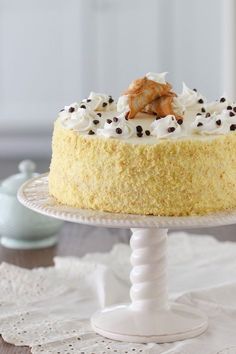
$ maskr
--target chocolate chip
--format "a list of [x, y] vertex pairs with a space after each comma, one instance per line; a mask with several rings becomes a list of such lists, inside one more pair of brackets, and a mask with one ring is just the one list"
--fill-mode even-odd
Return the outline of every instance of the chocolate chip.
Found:
[[85, 101], [90, 102], [91, 102], [91, 99], [88, 99]]
[[229, 116], [233, 117], [234, 115], [235, 117], [235, 113], [231, 111], [229, 112]]
[[113, 121], [116, 122], [118, 122], [119, 119], [117, 117], [113, 117]]
[[74, 107], [70, 107], [68, 111], [71, 113], [72, 113], [76, 110], [75, 109]]
[[198, 102], [198, 103], [203, 104], [204, 102], [204, 100], [203, 99], [199, 99]]
[[226, 100], [223, 96], [220, 100], [221, 103], [222, 101], [222, 103], [226, 101]]
[[236, 129], [236, 124], [232, 124], [230, 127], [230, 129], [231, 131], [235, 131]]
[[200, 116], [203, 114], [199, 112], [195, 115]]
[[118, 134], [122, 134], [122, 129], [120, 128], [116, 128], [116, 133]]
[[201, 107], [201, 112], [205, 113], [206, 111], [204, 107], [202, 109]]
[[97, 113], [97, 114], [100, 118], [102, 115], [101, 113]]
[[128, 120], [129, 118], [128, 119], [129, 113], [128, 111], [125, 115], [125, 119]]
[[106, 121], [109, 125], [110, 123], [111, 125], [112, 121], [111, 119], [107, 119]]
[[221, 124], [221, 120], [220, 119], [216, 121], [216, 125], [220, 126]]
[[197, 89], [195, 88], [193, 88], [193, 91], [197, 92]]
[[146, 130], [145, 133], [147, 136], [150, 136], [150, 131], [148, 130]]
[[143, 135], [143, 133], [141, 132], [137, 132], [137, 136], [140, 137], [144, 136]]
[[227, 106], [227, 110], [232, 110], [232, 106], [228, 105], [230, 106]]
[[97, 119], [93, 120], [93, 122], [95, 125], [99, 124], [99, 120], [95, 120]]
[[234, 107], [233, 110], [236, 114], [236, 107]]
[[203, 126], [203, 123], [199, 122], [197, 125], [197, 127]]
[[175, 127], [170, 127], [166, 130], [170, 133], [171, 133], [175, 131]]
[[114, 102], [114, 99], [111, 97], [110, 97], [108, 102], [110, 103], [110, 104]]
[[94, 135], [96, 133], [92, 130], [89, 130], [88, 134], [90, 135]]
[[107, 106], [107, 102], [103, 102], [102, 106], [105, 107]]
[[156, 120], [160, 120], [162, 118], [157, 116], [155, 119]]
[[209, 113], [206, 113], [205, 117], [207, 118], [211, 116], [212, 115], [208, 112]]
[[86, 109], [86, 106], [85, 105], [81, 105], [80, 108], [85, 109]]
[[138, 132], [142, 132], [143, 130], [142, 126], [138, 125], [137, 127], [136, 125], [136, 131]]
[[183, 124], [183, 119], [178, 119], [177, 122], [180, 126], [181, 125]]

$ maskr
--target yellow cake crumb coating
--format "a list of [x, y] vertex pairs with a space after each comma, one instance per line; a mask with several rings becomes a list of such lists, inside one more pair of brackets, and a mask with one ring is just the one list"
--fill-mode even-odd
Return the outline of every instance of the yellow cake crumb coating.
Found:
[[49, 192], [61, 203], [75, 207], [124, 213], [174, 216], [202, 214], [236, 208], [236, 132], [217, 136], [211, 139], [171, 139], [163, 140], [155, 144], [133, 144], [117, 139], [107, 139], [102, 137], [83, 135], [63, 127], [57, 119], [54, 129], [52, 149], [53, 151], [49, 177]]

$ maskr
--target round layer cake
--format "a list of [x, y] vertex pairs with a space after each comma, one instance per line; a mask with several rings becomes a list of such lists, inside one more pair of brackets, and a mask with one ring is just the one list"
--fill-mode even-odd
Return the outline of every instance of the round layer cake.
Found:
[[[225, 98], [209, 103], [195, 90], [190, 90], [184, 85], [181, 95], [173, 95], [171, 102], [172, 113], [161, 117], [159, 113], [147, 112], [151, 102], [129, 119], [127, 112], [131, 112], [128, 94], [121, 96], [117, 105], [110, 95], [91, 93], [87, 99], [64, 108], [55, 123], [52, 147], [52, 158], [49, 177], [49, 192], [60, 203], [79, 208], [102, 210], [111, 212], [166, 216], [203, 215], [211, 212], [235, 209], [236, 202], [236, 106]], [[160, 77], [154, 77], [153, 81], [160, 82]], [[158, 112], [161, 108], [158, 102]]]

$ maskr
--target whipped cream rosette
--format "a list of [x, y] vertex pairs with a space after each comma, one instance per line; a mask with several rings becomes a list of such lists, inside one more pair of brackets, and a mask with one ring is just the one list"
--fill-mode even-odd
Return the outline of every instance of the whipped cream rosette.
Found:
[[170, 138], [168, 137], [174, 136], [176, 137], [180, 135], [181, 131], [181, 125], [179, 125], [174, 115], [169, 115], [164, 118], [158, 119], [156, 119], [151, 125], [151, 135], [161, 139]]
[[197, 115], [194, 120], [194, 121], [191, 126], [192, 128], [193, 133], [198, 134], [207, 135], [211, 135], [226, 134], [232, 131], [236, 130], [236, 117], [233, 115], [229, 113], [232, 111], [227, 110], [223, 110], [220, 114], [214, 113], [212, 114], [208, 113], [204, 116], [200, 115]]
[[131, 137], [134, 131], [132, 126], [126, 120], [124, 115], [119, 116], [107, 119], [103, 127], [104, 128], [101, 128], [97, 129], [97, 135], [102, 136], [107, 138], [111, 138], [113, 137], [122, 139]]
[[109, 95], [102, 93], [96, 93], [92, 91], [87, 99], [82, 100], [82, 105], [84, 105], [87, 109], [87, 107], [92, 110], [97, 111], [111, 111], [115, 109], [116, 109], [116, 104], [114, 100], [111, 95]]
[[150, 72], [149, 72], [144, 76], [148, 79], [156, 82], [160, 84], [166, 84], [166, 80], [165, 77], [167, 73], [167, 72], [158, 73]]
[[207, 112], [212, 113], [219, 113], [223, 111], [225, 109], [231, 110], [233, 107], [233, 102], [229, 100], [229, 99], [225, 97], [222, 97], [218, 100], [214, 101], [207, 104], [206, 107]]
[[79, 108], [69, 115], [71, 116], [62, 117], [62, 123], [66, 128], [73, 129], [77, 131], [82, 132], [89, 131], [94, 124], [93, 122], [96, 118], [97, 116], [95, 112], [89, 109]]
[[183, 84], [182, 93], [178, 95], [174, 98], [174, 104], [176, 108], [181, 110], [182, 108], [183, 113], [188, 109], [197, 110], [201, 108], [205, 103], [205, 98], [195, 89], [190, 89], [184, 82]]
[[59, 117], [62, 122], [66, 120], [70, 119], [72, 113], [76, 111], [77, 111], [78, 107], [79, 107], [79, 103], [75, 102], [70, 105], [64, 107], [59, 113]]

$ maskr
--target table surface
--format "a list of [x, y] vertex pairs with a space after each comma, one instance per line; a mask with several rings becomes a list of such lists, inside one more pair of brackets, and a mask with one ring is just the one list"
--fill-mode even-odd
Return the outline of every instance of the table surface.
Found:
[[[100, 228], [68, 223], [65, 224], [59, 236], [59, 242], [57, 246], [39, 250], [21, 251], [11, 250], [0, 246], [0, 262], [7, 262], [21, 267], [30, 268], [42, 266], [48, 266], [53, 265], [53, 257], [58, 256], [82, 256], [89, 252], [108, 252], [116, 242], [128, 242], [130, 233], [128, 230], [123, 230]], [[0, 354], [29, 354], [31, 350], [27, 347], [18, 347], [5, 343], [0, 336]]]

